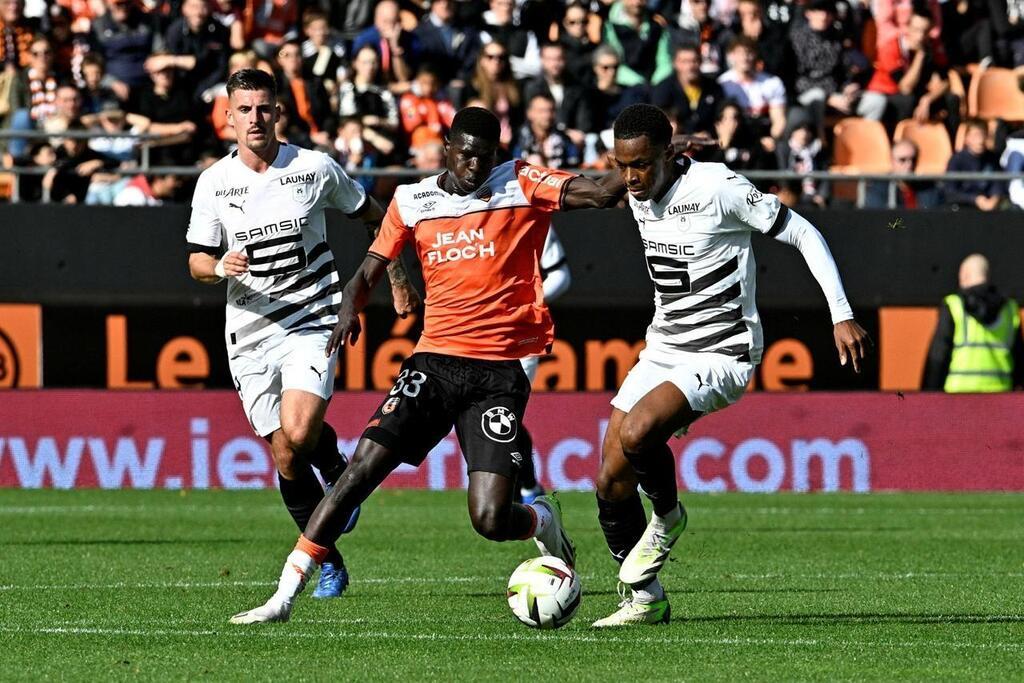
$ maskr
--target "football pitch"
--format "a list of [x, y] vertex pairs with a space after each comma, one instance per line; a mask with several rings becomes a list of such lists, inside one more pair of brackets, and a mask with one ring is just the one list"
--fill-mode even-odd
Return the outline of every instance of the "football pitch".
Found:
[[615, 571], [597, 526], [593, 494], [563, 494], [566, 524], [577, 540], [584, 599], [574, 621], [560, 631], [534, 631], [515, 621], [504, 599], [505, 582], [518, 562], [535, 553], [532, 543], [491, 544], [472, 533], [463, 492], [382, 491], [370, 498], [356, 532], [342, 540], [353, 583], [343, 599], [320, 602], [302, 594], [290, 623], [243, 627], [227, 624], [229, 615], [264, 602], [297, 535], [276, 492], [3, 491], [0, 496], [0, 680], [143, 680], [546, 680], [1011, 679], [1024, 679], [1024, 495], [687, 495], [691, 523], [662, 576], [674, 609], [671, 625], [596, 632], [588, 625], [617, 607]]

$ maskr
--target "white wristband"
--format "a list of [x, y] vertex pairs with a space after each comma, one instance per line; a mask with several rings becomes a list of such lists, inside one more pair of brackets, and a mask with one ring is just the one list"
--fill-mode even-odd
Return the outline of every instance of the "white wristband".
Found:
[[222, 279], [225, 279], [227, 276], [224, 266], [224, 257], [216, 263], [214, 270], [215, 274]]

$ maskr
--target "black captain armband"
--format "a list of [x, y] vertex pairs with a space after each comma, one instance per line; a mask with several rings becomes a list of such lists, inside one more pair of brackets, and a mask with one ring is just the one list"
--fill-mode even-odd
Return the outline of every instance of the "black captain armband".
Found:
[[780, 205], [780, 209], [772, 226], [766, 235], [773, 238], [780, 234], [785, 226], [790, 210], [786, 205]]
[[186, 242], [186, 250], [188, 254], [197, 253], [204, 253], [218, 258], [221, 255], [222, 251], [220, 246], [212, 246], [197, 244], [198, 243]]
[[353, 219], [357, 219], [361, 216], [366, 213], [370, 206], [371, 200], [369, 195], [365, 195], [363, 201], [360, 205], [354, 212], [345, 214], [347, 218]]

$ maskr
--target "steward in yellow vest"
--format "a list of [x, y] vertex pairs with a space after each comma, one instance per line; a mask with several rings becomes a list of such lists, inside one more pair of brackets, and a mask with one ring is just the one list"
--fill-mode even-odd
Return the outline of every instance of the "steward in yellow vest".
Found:
[[930, 350], [922, 389], [943, 391], [950, 393], [1010, 392], [1015, 386], [1019, 385], [1024, 364], [1024, 344], [1020, 331], [1020, 309], [1015, 301], [1004, 296], [991, 284], [983, 283], [947, 296], [940, 310], [939, 322]]

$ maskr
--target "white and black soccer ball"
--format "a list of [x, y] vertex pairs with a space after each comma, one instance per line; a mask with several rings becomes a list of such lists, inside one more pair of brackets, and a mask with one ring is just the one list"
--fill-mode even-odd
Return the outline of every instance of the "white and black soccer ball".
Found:
[[565, 625], [573, 618], [580, 603], [581, 589], [578, 574], [562, 560], [552, 556], [543, 556], [527, 560], [518, 566], [509, 579], [507, 594], [508, 602], [514, 615], [524, 624], [533, 628], [554, 629]]

